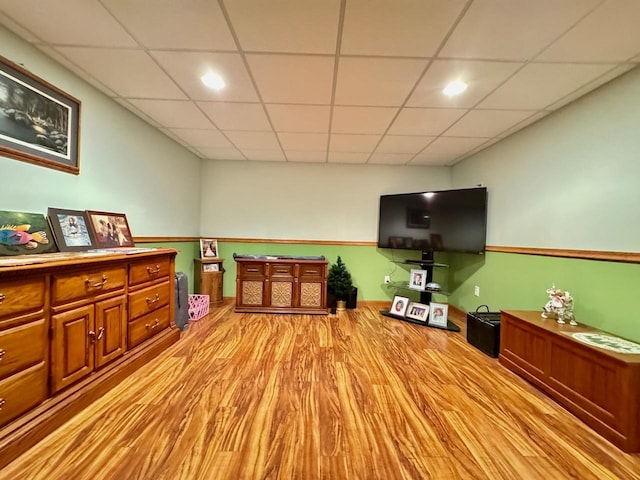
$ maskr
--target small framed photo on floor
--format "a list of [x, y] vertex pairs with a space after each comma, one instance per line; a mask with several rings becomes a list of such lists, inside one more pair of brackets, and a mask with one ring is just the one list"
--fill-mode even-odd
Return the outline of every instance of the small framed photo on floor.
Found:
[[443, 328], [447, 327], [448, 308], [448, 304], [443, 304], [431, 302], [430, 305], [430, 314], [428, 324], [430, 326], [439, 327]]
[[400, 317], [404, 318], [407, 310], [407, 308], [410, 302], [409, 298], [395, 295], [393, 300], [390, 311], [389, 313], [394, 316]]
[[406, 317], [410, 319], [415, 320], [426, 323], [429, 313], [429, 305], [427, 305], [415, 302], [411, 302], [408, 306], [406, 314]]
[[410, 273], [409, 288], [417, 290], [425, 290], [426, 283], [427, 277], [427, 271], [418, 269], [411, 269]]

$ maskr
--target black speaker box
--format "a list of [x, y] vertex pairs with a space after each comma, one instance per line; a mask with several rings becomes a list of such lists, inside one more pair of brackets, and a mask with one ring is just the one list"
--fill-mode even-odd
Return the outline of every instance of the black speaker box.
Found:
[[467, 341], [484, 353], [495, 358], [499, 357], [500, 343], [500, 312], [476, 312], [467, 313]]

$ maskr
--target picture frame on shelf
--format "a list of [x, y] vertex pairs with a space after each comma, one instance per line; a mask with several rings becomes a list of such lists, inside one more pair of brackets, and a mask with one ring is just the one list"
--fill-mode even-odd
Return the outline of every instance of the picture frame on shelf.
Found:
[[429, 307], [430, 309], [430, 314], [428, 322], [429, 326], [441, 327], [446, 328], [448, 324], [448, 305], [439, 303], [431, 302]]
[[32, 254], [51, 253], [58, 251], [48, 222], [44, 215], [35, 213], [10, 211], [0, 211], [0, 257]]
[[79, 159], [80, 101], [0, 55], [0, 91], [8, 92], [3, 105], [3, 120], [0, 124], [0, 153], [14, 159], [74, 174], [79, 174]]
[[416, 302], [411, 302], [407, 308], [406, 317], [411, 319], [426, 323], [429, 314], [430, 306]]
[[410, 301], [408, 297], [401, 296], [395, 295], [389, 313], [394, 316], [400, 317], [404, 318]]
[[219, 265], [218, 263], [215, 263], [211, 264], [204, 264], [203, 267], [203, 271], [206, 272], [216, 272], [220, 271], [219, 269]]
[[213, 239], [206, 239], [200, 238], [200, 254], [202, 259], [211, 258], [218, 258], [218, 245], [217, 240]]
[[60, 252], [79, 251], [84, 251], [96, 248], [97, 246], [90, 224], [88, 216], [85, 211], [54, 208], [49, 207], [47, 213], [47, 217], [58, 248]]
[[427, 271], [419, 269], [411, 269], [410, 272], [409, 284], [409, 288], [417, 290], [425, 290], [426, 283], [427, 279]]
[[103, 249], [123, 247], [134, 247], [135, 245], [125, 213], [118, 213], [88, 210], [86, 213], [89, 219], [89, 223], [96, 242], [97, 248]]

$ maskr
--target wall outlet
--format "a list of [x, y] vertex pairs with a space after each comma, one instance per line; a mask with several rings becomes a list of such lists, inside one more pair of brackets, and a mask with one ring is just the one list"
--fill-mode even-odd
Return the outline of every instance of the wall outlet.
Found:
[[389, 284], [390, 282], [390, 275], [389, 277], [388, 275], [384, 277], [384, 282], [385, 284]]
[[480, 295], [480, 287], [478, 286], [474, 286], [474, 295], [477, 297], [481, 296]]

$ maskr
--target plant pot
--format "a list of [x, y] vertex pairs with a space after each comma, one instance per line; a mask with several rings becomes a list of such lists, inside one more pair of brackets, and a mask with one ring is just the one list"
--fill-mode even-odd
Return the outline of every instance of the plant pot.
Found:
[[346, 309], [346, 301], [344, 300], [337, 300], [336, 305], [336, 310], [339, 311], [345, 311]]

